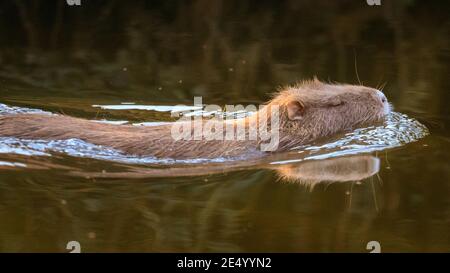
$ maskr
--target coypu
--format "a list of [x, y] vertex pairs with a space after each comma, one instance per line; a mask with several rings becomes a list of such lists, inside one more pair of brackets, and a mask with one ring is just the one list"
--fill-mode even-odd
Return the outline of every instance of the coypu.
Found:
[[[226, 126], [231, 124], [235, 129], [239, 125], [244, 125], [249, 128], [257, 122], [259, 117], [267, 117], [272, 109], [279, 109], [276, 125], [272, 116], [266, 119], [268, 129], [277, 127], [277, 143], [271, 151], [286, 151], [292, 148], [347, 130], [351, 130], [362, 125], [381, 121], [390, 111], [390, 106], [384, 94], [379, 90], [363, 86], [342, 84], [328, 84], [315, 79], [310, 81], [306, 81], [280, 90], [271, 100], [256, 113], [247, 117], [231, 120], [215, 120], [215, 125]], [[140, 156], [151, 156], [159, 158], [187, 159], [206, 158], [232, 158], [261, 156], [267, 153], [260, 149], [264, 143], [263, 138], [250, 139], [247, 131], [244, 140], [233, 140], [207, 139], [195, 140], [173, 139], [173, 124], [166, 124], [148, 127], [144, 126], [120, 125], [105, 124], [62, 115], [28, 114], [0, 116], [0, 136], [27, 139], [47, 139], [52, 140], [77, 138], [94, 144], [117, 149], [125, 153]], [[189, 122], [190, 131], [194, 129]]]

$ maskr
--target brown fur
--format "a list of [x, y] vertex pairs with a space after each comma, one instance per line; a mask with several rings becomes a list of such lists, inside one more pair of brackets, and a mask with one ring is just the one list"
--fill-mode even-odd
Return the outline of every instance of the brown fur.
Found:
[[[231, 140], [181, 140], [175, 141], [172, 137], [170, 124], [149, 127], [141, 126], [104, 124], [82, 119], [60, 115], [22, 114], [0, 116], [0, 136], [16, 137], [26, 139], [61, 139], [78, 138], [94, 144], [115, 148], [129, 154], [144, 156], [154, 156], [160, 158], [173, 158], [177, 159], [258, 156], [263, 154], [259, 149], [260, 140], [247, 140], [243, 141]], [[277, 151], [283, 151], [345, 130], [349, 130], [366, 123], [373, 123], [382, 120], [388, 110], [387, 102], [381, 101], [377, 90], [362, 86], [327, 84], [315, 80], [282, 89], [257, 115], [263, 115], [273, 105], [278, 105], [280, 109], [280, 143]], [[234, 123], [244, 122], [248, 125], [255, 122], [257, 114], [247, 118], [237, 119]], [[294, 110], [290, 109], [292, 101], [298, 104]], [[295, 119], [290, 118], [291, 112], [296, 115]]]

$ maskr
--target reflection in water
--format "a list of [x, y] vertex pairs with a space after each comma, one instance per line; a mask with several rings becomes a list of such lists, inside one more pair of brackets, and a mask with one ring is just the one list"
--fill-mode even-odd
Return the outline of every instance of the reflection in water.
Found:
[[[349, 221], [339, 214], [332, 215], [322, 224], [319, 218], [311, 222], [302, 214], [308, 210], [324, 209], [316, 206], [320, 199], [325, 197], [354, 210], [361, 206], [358, 202], [359, 195], [357, 189], [349, 196], [349, 188], [327, 186], [327, 190], [318, 186], [318, 181], [363, 181], [358, 187], [365, 190], [370, 189], [363, 183], [379, 169], [379, 160], [371, 156], [355, 156], [320, 160], [316, 160], [276, 167], [274, 173], [270, 170], [262, 172], [258, 175], [247, 175], [241, 171], [214, 175], [186, 170], [191, 175], [184, 179], [169, 171], [164, 174], [174, 178], [145, 179], [146, 183], [132, 183], [133, 174], [110, 183], [106, 177], [97, 181], [79, 179], [73, 184], [66, 176], [58, 175], [50, 181], [24, 179], [12, 188], [6, 183], [0, 183], [0, 188], [9, 188], [8, 192], [0, 191], [0, 216], [9, 221], [0, 223], [3, 233], [11, 235], [7, 249], [14, 251], [64, 251], [67, 242], [75, 239], [81, 242], [84, 251], [91, 251], [100, 248], [104, 251], [240, 251], [304, 249], [304, 239], [315, 240], [329, 233], [326, 222], [337, 224]], [[297, 225], [296, 230], [283, 235], [282, 240], [274, 240], [280, 235], [276, 231], [272, 233], [264, 227], [271, 221], [277, 222], [280, 226]], [[309, 187], [311, 191], [307, 192], [289, 183], [280, 188], [273, 181], [273, 174], [293, 183], [300, 183]], [[286, 201], [283, 196], [290, 192], [298, 202]], [[39, 200], [49, 205], [43, 207], [31, 206]], [[12, 208], [19, 196], [22, 206]], [[40, 171], [35, 177], [46, 177], [45, 171]], [[268, 240], [260, 243], [257, 238], [264, 235]], [[242, 240], [247, 240], [249, 245], [242, 247]], [[83, 215], [83, 221], [77, 221], [79, 215]], [[223, 179], [234, 182], [221, 183]], [[321, 242], [316, 247], [323, 247]]]
[[357, 156], [332, 158], [322, 160], [309, 160], [298, 163], [294, 163], [283, 165], [273, 165], [254, 162], [237, 162], [225, 165], [221, 164], [206, 164], [199, 166], [183, 166], [167, 168], [128, 167], [126, 172], [108, 172], [104, 170], [100, 172], [87, 172], [73, 169], [69, 174], [85, 177], [106, 178], [127, 178], [131, 179], [157, 177], [186, 177], [201, 176], [217, 174], [222, 174], [226, 172], [247, 170], [264, 169], [272, 170], [284, 181], [308, 186], [312, 188], [316, 184], [322, 182], [339, 182], [358, 181], [372, 176], [378, 173], [380, 166], [379, 159], [375, 157], [366, 155], [361, 155]]
[[10, 162], [8, 162], [0, 161], [0, 169], [2, 169], [2, 167], [27, 167], [27, 165], [22, 163]]
[[331, 158], [323, 160], [319, 160], [305, 161], [304, 163], [296, 165], [288, 165], [277, 167], [275, 168], [280, 176], [284, 179], [313, 187], [316, 183], [323, 182], [340, 182], [359, 181], [372, 176], [378, 173], [380, 169], [380, 161], [378, 158], [371, 156], [354, 156], [350, 157], [345, 157]]

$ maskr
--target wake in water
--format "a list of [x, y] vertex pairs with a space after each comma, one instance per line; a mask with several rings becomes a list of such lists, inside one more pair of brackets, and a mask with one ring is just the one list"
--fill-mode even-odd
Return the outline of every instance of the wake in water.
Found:
[[[313, 144], [296, 147], [293, 151], [295, 158], [286, 160], [270, 162], [273, 164], [287, 164], [306, 160], [331, 158], [345, 155], [349, 155], [379, 151], [396, 147], [419, 140], [429, 134], [428, 129], [418, 121], [404, 114], [392, 112], [387, 118], [383, 125], [360, 128], [320, 145]], [[51, 156], [51, 152], [64, 153], [71, 156], [113, 161], [131, 164], [167, 164], [180, 163], [184, 164], [211, 163], [219, 163], [239, 160], [239, 158], [227, 158], [176, 160], [168, 158], [142, 157], [127, 155], [117, 150], [85, 142], [79, 139], [55, 140], [26, 140], [8, 137], [0, 137], [0, 153], [7, 154], [15, 154], [31, 156]], [[0, 115], [19, 114], [25, 113], [52, 114], [41, 110], [8, 106], [0, 103]], [[165, 106], [164, 111], [176, 111], [175, 107]], [[140, 123], [139, 125], [148, 125], [152, 127], [152, 123]], [[205, 115], [203, 111], [199, 111], [198, 115]], [[156, 106], [151, 106], [150, 109], [154, 110]]]
[[22, 107], [10, 106], [3, 104], [0, 103], [0, 115], [20, 114], [46, 114], [51, 115], [52, 113], [45, 111], [37, 109], [34, 109]]
[[377, 126], [371, 126], [363, 128], [359, 128], [338, 138], [321, 145], [304, 145], [293, 149], [298, 151], [303, 155], [302, 159], [296, 159], [277, 162], [272, 162], [272, 164], [290, 163], [310, 159], [323, 159], [347, 155], [352, 155], [356, 154], [373, 152], [398, 147], [418, 140], [428, 135], [429, 131], [425, 126], [416, 120], [404, 114], [396, 112], [391, 112], [387, 117], [383, 125]]

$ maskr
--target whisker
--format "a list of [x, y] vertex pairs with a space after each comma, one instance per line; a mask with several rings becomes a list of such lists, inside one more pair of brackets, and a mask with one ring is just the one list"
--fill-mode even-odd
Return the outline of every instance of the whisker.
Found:
[[354, 48], [354, 62], [355, 70], [357, 78], [358, 81], [360, 85], [363, 85], [361, 81], [360, 81], [357, 65], [357, 63], [356, 52]]
[[353, 182], [352, 182], [350, 187], [350, 191], [349, 202], [348, 209], [351, 209], [352, 203], [352, 198], [353, 188], [355, 183]]
[[377, 212], [379, 212], [379, 210], [377, 198], [374, 184], [373, 177], [371, 177], [371, 186], [373, 195], [374, 203], [376, 211]]
[[380, 78], [377, 83], [375, 89], [379, 90], [381, 89], [379, 89], [380, 87], [381, 78]]
[[381, 84], [383, 85], [379, 87], [382, 88], [378, 90], [383, 91], [388, 82], [389, 81], [385, 81], [384, 84]]
[[380, 175], [379, 174], [378, 172], [377, 174], [376, 174], [380, 184], [382, 187], [384, 184], [384, 183]]

